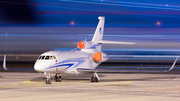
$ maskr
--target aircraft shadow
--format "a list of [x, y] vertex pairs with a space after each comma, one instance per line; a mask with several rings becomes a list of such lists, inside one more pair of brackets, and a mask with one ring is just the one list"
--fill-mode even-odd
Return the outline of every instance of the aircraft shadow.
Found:
[[[126, 78], [128, 79], [124, 78], [126, 79], [121, 78], [115, 79], [117, 78], [114, 79], [112, 78], [104, 79], [105, 78], [101, 79], [100, 83], [101, 82], [107, 82], [122, 81], [154, 81], [158, 80], [159, 81], [170, 80], [178, 78], [180, 78], [180, 77], [149, 77], [145, 78]], [[62, 77], [62, 79], [68, 81], [66, 80], [71, 81], [71, 80], [74, 81], [82, 81], [86, 80], [89, 81], [91, 77], [81, 77], [79, 78], [75, 76], [76, 77], [69, 77], [65, 76], [67, 77]], [[31, 79], [31, 81], [44, 81], [47, 79], [44, 77], [39, 77]], [[53, 78], [50, 79], [53, 80]], [[102, 77], [101, 75], [100, 78]]]
[[[79, 76], [74, 76], [70, 75], [70, 76], [65, 75], [64, 77], [62, 74], [62, 79], [65, 80], [77, 80], [75, 81], [79, 80], [78, 81], [86, 80], [90, 80], [92, 75], [91, 76], [87, 75]], [[46, 79], [46, 77], [39, 77], [31, 79], [31, 81], [45, 81]], [[105, 76], [103, 75], [99, 75], [100, 78]], [[53, 77], [51, 77], [51, 80], [53, 80]]]
[[118, 81], [154, 81], [159, 80], [157, 81], [171, 80], [176, 78], [178, 77], [153, 77], [151, 78], [141, 78], [135, 79], [137, 78], [132, 79], [134, 78], [130, 79], [102, 79], [101, 82], [105, 82]]

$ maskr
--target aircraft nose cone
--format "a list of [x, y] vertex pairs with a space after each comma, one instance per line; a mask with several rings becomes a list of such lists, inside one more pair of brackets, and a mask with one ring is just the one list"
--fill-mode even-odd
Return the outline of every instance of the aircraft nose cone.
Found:
[[40, 71], [41, 73], [42, 69], [42, 67], [41, 66], [37, 61], [34, 66], [34, 68], [36, 71]]

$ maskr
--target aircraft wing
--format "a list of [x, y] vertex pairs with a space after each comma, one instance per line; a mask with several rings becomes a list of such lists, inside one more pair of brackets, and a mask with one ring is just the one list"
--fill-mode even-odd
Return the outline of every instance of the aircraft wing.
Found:
[[158, 73], [167, 72], [171, 71], [174, 67], [178, 59], [178, 56], [172, 65], [168, 70], [143, 70], [133, 69], [135, 70], [131, 69], [91, 69], [77, 68], [77, 71], [81, 73], [87, 73], [102, 72], [123, 72], [121, 73], [128, 72], [137, 72], [152, 73]]
[[6, 66], [6, 55], [4, 55], [3, 65], [3, 69], [6, 70], [35, 70], [33, 69], [8, 69]]

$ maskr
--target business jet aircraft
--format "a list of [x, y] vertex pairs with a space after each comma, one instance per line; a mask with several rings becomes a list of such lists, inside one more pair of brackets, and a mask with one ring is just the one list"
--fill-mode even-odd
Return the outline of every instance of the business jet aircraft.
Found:
[[[95, 74], [91, 77], [91, 82], [96, 82], [100, 81], [100, 79], [97, 73], [98, 72], [100, 71], [107, 72], [105, 71], [114, 72], [112, 71], [117, 72], [167, 72], [173, 69], [174, 66], [178, 58], [175, 60], [172, 66], [169, 70], [163, 71], [153, 71], [125, 70], [111, 70], [99, 69], [95, 69], [97, 66], [103, 62], [107, 61], [109, 58], [109, 56], [101, 51], [101, 47], [102, 43], [121, 44], [136, 44], [133, 42], [126, 42], [106, 41], [101, 39], [103, 39], [103, 35], [104, 27], [105, 17], [98, 17], [99, 21], [98, 25], [96, 29], [93, 37], [91, 41], [82, 41], [78, 42], [77, 47], [82, 50], [80, 51], [52, 51], [46, 52], [40, 55], [36, 62], [34, 66], [34, 69], [39, 72], [44, 72], [45, 76], [46, 74], [47, 79], [45, 83], [47, 84], [51, 84], [50, 80], [51, 76], [54, 76], [54, 80], [57, 82], [61, 82], [62, 80], [62, 78], [60, 74], [74, 74], [76, 75], [86, 73], [91, 73]], [[12, 70], [6, 68], [6, 56], [4, 56], [3, 68], [6, 70]]]

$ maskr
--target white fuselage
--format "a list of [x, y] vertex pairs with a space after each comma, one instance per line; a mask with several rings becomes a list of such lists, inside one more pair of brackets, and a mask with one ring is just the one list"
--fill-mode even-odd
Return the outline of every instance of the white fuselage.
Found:
[[[93, 71], [99, 64], [108, 60], [109, 58], [109, 56], [101, 51], [102, 40], [103, 36], [104, 27], [105, 17], [98, 17], [99, 21], [98, 25], [96, 29], [93, 37], [91, 41], [80, 41], [77, 45], [79, 49], [81, 49], [82, 50], [78, 52], [76, 51], [51, 51], [43, 53], [37, 60], [34, 66], [34, 68], [36, 71], [48, 73], [53, 73], [75, 74], [79, 74], [83, 73], [84, 70], [89, 70]], [[80, 70], [81, 68], [81, 71], [78, 71], [78, 69]]]
[[51, 51], [41, 54], [40, 56], [37, 60], [34, 66], [34, 68], [36, 71], [43, 72], [57, 73], [72, 74], [80, 74], [77, 70], [77, 68], [91, 69], [95, 69], [100, 63], [95, 62], [92, 57], [93, 54], [86, 53], [81, 51]]

